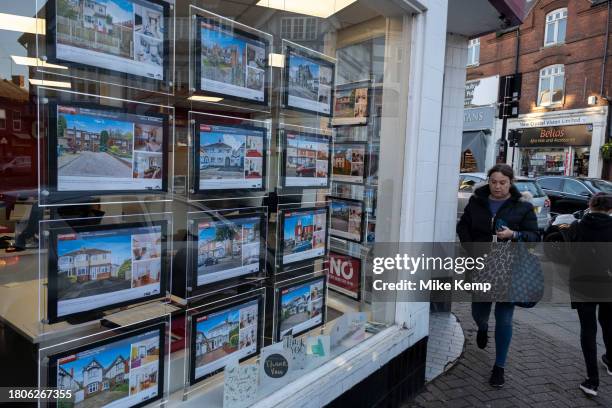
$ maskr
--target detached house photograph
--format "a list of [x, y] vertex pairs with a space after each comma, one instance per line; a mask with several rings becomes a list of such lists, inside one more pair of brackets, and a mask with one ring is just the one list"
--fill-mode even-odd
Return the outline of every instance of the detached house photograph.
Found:
[[196, 327], [197, 331], [195, 344], [196, 346], [196, 366], [204, 365], [230, 354], [237, 350], [239, 342], [239, 310], [229, 310], [220, 313], [198, 323]]
[[123, 341], [88, 351], [84, 357], [79, 354], [65, 358], [68, 362], [61, 363], [58, 367], [57, 385], [59, 389], [71, 390], [73, 394], [72, 401], [61, 401], [57, 406], [90, 407], [97, 407], [106, 405], [129, 395], [129, 379], [130, 375], [129, 354], [129, 341]]

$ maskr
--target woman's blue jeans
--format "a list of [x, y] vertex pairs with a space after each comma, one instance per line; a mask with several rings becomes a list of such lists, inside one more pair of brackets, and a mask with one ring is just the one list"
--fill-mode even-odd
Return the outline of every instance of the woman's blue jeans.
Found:
[[[496, 355], [495, 365], [504, 368], [512, 336], [512, 323], [514, 308], [514, 303], [495, 302], [495, 333]], [[472, 305], [472, 316], [477, 325], [479, 330], [488, 331], [488, 322], [492, 306], [492, 302], [474, 302]]]

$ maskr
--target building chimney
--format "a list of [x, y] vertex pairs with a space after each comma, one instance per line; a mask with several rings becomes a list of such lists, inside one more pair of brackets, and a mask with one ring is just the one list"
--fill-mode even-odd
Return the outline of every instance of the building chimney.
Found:
[[21, 88], [25, 88], [25, 79], [23, 75], [13, 75], [12, 78], [12, 82]]

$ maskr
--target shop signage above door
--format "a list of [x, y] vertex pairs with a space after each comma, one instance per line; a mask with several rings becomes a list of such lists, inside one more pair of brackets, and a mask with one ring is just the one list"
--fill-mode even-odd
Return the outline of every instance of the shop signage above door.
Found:
[[464, 109], [464, 118], [463, 131], [474, 131], [479, 130], [492, 129], [495, 115], [495, 107], [486, 106], [486, 107], [473, 108], [469, 108]]
[[562, 126], [548, 127], [538, 127], [519, 129], [523, 131], [518, 145], [520, 147], [555, 147], [578, 146], [591, 146], [591, 141], [593, 128], [592, 124], [585, 124], [581, 125]]
[[488, 77], [475, 80], [467, 81], [465, 85], [465, 94], [464, 107], [470, 107], [492, 105], [496, 103], [498, 97], [499, 75]]

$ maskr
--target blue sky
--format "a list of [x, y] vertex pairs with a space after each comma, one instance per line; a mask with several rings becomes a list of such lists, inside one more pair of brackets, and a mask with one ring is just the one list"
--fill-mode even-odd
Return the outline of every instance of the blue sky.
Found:
[[297, 224], [298, 219], [302, 219], [302, 227], [314, 224], [313, 223], [313, 215], [311, 214], [303, 213], [296, 216], [286, 217], [284, 223], [285, 223], [284, 232], [284, 239], [288, 239], [293, 237], [295, 227]]
[[234, 45], [238, 46], [239, 52], [240, 62], [244, 57], [245, 42], [244, 41], [218, 30], [213, 30], [205, 28], [201, 30], [201, 40], [204, 45], [211, 47], [215, 44], [219, 45], [222, 48], [226, 48], [230, 46]]
[[235, 307], [227, 311], [218, 312], [208, 319], [204, 321], [197, 323], [197, 331], [201, 331], [205, 333], [206, 331], [229, 318], [230, 322], [231, 321], [239, 322], [239, 308]]
[[119, 265], [127, 259], [131, 259], [131, 234], [121, 235], [118, 234], [100, 237], [88, 237], [87, 239], [65, 240], [58, 240], [58, 252], [59, 256], [71, 251], [83, 248], [92, 248], [112, 251], [112, 262]]
[[282, 305], [284, 306], [288, 304], [289, 302], [298, 297], [304, 295], [309, 294], [310, 290], [310, 283], [307, 283], [306, 285], [300, 286], [294, 290], [282, 296]]
[[221, 133], [223, 132], [200, 132], [200, 146], [203, 147], [210, 144], [216, 143], [220, 141], [230, 146], [235, 149], [239, 148], [246, 140], [246, 136], [237, 136]]
[[124, 0], [96, 0], [99, 2], [107, 5], [107, 13], [113, 16], [113, 22], [116, 23], [120, 22], [124, 22], [128, 20], [133, 20], [133, 5], [130, 1]]
[[338, 211], [344, 208], [348, 208], [349, 207], [348, 203], [344, 202], [336, 201], [332, 201], [332, 208], [333, 210]]
[[120, 355], [124, 358], [129, 361], [130, 351], [131, 339], [126, 339], [119, 342], [81, 353], [77, 355], [77, 360], [67, 363], [60, 366], [70, 373], [71, 368], [74, 369], [74, 378], [78, 381], [83, 381], [82, 369], [94, 359], [98, 361], [105, 369]]
[[204, 242], [202, 241], [212, 240], [215, 238], [216, 232], [216, 228], [214, 227], [208, 227], [199, 230], [199, 241]]
[[99, 133], [103, 130], [114, 130], [122, 132], [131, 132], [133, 135], [133, 123], [106, 118], [95, 117], [87, 115], [75, 114], [77, 115], [62, 114], [66, 119], [68, 128], [76, 127], [78, 129]]
[[291, 71], [290, 75], [295, 76], [299, 66], [304, 65], [309, 65], [311, 72], [316, 79], [319, 75], [319, 65], [314, 63], [311, 61], [303, 57], [297, 55], [291, 54], [290, 57], [289, 66]]

